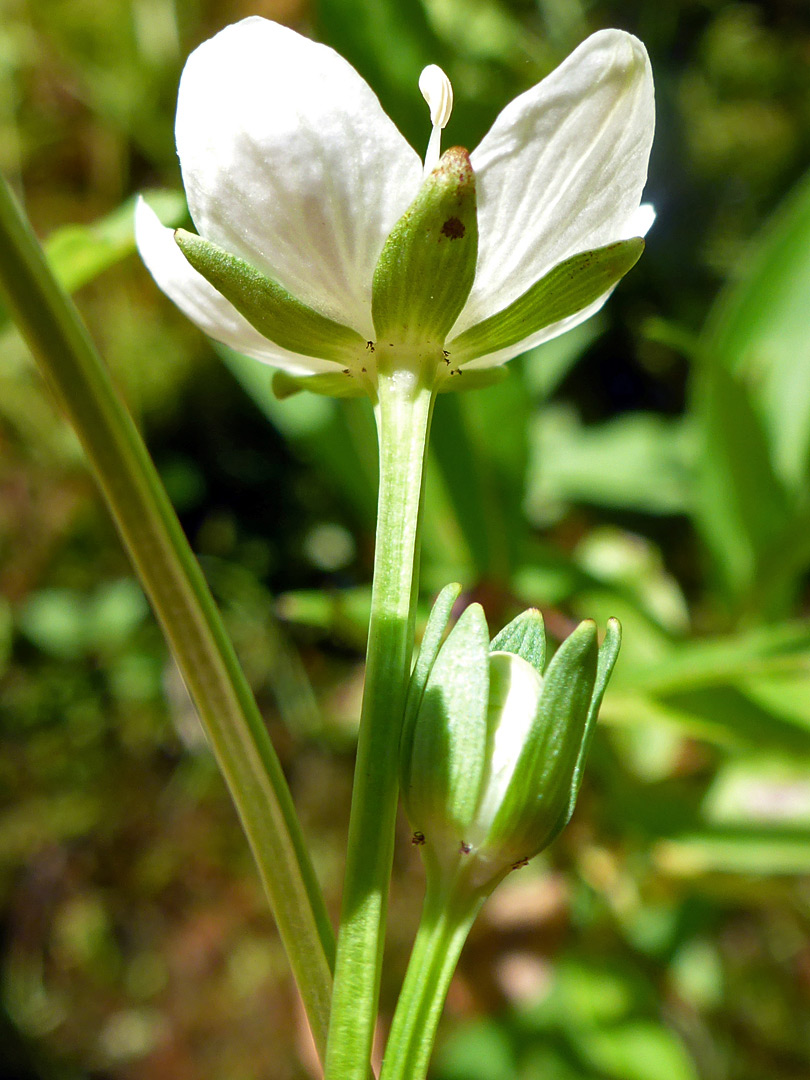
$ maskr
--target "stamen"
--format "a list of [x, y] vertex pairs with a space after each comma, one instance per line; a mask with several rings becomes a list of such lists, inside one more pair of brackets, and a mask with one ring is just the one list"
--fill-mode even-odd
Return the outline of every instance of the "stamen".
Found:
[[448, 77], [438, 65], [428, 65], [422, 72], [419, 79], [419, 88], [430, 110], [430, 118], [433, 125], [442, 129], [446, 126], [451, 114], [453, 105], [453, 95], [452, 86]]
[[436, 65], [429, 65], [422, 72], [419, 79], [419, 88], [430, 110], [430, 118], [433, 126], [425, 158], [424, 174], [428, 174], [438, 165], [441, 149], [441, 132], [448, 123], [453, 108], [453, 92], [450, 80], [441, 68]]

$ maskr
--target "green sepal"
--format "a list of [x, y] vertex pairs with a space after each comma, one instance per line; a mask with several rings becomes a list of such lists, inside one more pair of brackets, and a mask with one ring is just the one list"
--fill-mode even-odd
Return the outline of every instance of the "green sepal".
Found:
[[373, 275], [372, 314], [378, 343], [440, 350], [464, 305], [474, 282], [478, 244], [475, 180], [468, 152], [456, 146], [446, 152], [435, 169], [425, 180], [416, 198], [388, 236]]
[[402, 728], [400, 758], [404, 771], [405, 763], [410, 761], [412, 747], [414, 726], [423, 697], [427, 682], [439, 653], [444, 635], [451, 617], [452, 610], [462, 591], [462, 586], [458, 583], [451, 583], [444, 587], [439, 594], [428, 617], [418, 654], [410, 677]]
[[599, 710], [610, 677], [617, 659], [621, 643], [621, 625], [617, 619], [612, 618], [608, 620], [604, 641], [599, 649], [596, 677], [577, 761], [572, 774], [569, 797], [547, 842], [550, 844], [571, 820], [581, 786], [585, 765], [595, 729]]
[[599, 649], [596, 676], [579, 754], [572, 778], [570, 797], [565, 817], [559, 826], [559, 831], [567, 824], [573, 813], [582, 781], [585, 763], [595, 730], [598, 714], [608, 682], [617, 660], [621, 644], [621, 625], [616, 618], [608, 619], [604, 640]]
[[545, 664], [546, 644], [544, 622], [541, 612], [536, 609], [528, 609], [519, 615], [500, 631], [491, 642], [490, 650], [508, 652], [518, 655], [532, 665], [542, 678]]
[[295, 376], [278, 369], [272, 376], [272, 389], [276, 399], [283, 400], [303, 391], [308, 391], [318, 394], [335, 397], [359, 397], [367, 393], [366, 385], [352, 372], [345, 370], [302, 376]]
[[181, 229], [175, 232], [175, 241], [190, 264], [223, 296], [228, 300], [259, 333], [275, 344], [296, 353], [336, 362], [345, 366], [361, 357], [368, 343], [355, 330], [328, 319], [296, 298], [280, 285], [237, 256], [194, 234]]
[[550, 325], [583, 310], [609, 290], [636, 264], [644, 249], [644, 239], [636, 237], [572, 256], [555, 267], [506, 308], [465, 331], [446, 345], [453, 367], [512, 346]]
[[509, 375], [509, 368], [504, 365], [490, 367], [467, 369], [448, 368], [445, 377], [438, 385], [438, 393], [446, 393], [479, 389], [498, 384], [505, 380]]
[[570, 800], [571, 778], [579, 758], [596, 677], [598, 648], [596, 628], [592, 621], [585, 621], [578, 626], [559, 648], [546, 671], [535, 721], [525, 742], [507, 790], [487, 836], [487, 847], [501, 852], [504, 857], [519, 860], [532, 857], [549, 843]]
[[462, 614], [438, 654], [427, 681], [409, 743], [409, 751], [402, 760], [402, 794], [412, 826], [424, 834], [430, 844], [441, 846], [445, 840], [455, 849], [476, 809], [484, 770], [487, 739], [486, 722], [489, 692], [489, 634], [483, 610], [479, 604], [471, 604]]

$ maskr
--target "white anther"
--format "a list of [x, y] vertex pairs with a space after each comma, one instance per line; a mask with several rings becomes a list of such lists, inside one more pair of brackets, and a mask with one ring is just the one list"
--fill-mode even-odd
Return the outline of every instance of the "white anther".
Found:
[[424, 175], [426, 176], [438, 165], [441, 149], [441, 132], [449, 120], [453, 105], [453, 91], [449, 78], [438, 65], [429, 65], [422, 72], [419, 79], [419, 88], [430, 110], [432, 130], [425, 158]]
[[452, 85], [447, 75], [439, 66], [433, 64], [424, 68], [419, 79], [419, 88], [430, 110], [430, 117], [432, 125], [441, 129], [445, 128], [449, 120], [453, 106], [453, 94]]

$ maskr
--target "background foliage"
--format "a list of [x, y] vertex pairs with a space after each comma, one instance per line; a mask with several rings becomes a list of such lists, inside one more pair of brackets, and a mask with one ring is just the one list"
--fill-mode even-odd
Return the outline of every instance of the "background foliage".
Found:
[[[70, 287], [136, 415], [221, 604], [289, 777], [331, 906], [338, 901], [371, 566], [375, 477], [373, 425], [365, 405], [305, 396], [274, 402], [267, 368], [214, 350], [161, 296], [132, 252], [132, 193], [150, 188], [166, 221], [185, 219], [171, 128], [177, 80], [187, 52], [226, 23], [255, 12], [284, 20], [336, 46], [368, 78], [408, 138], [422, 151], [429, 129], [415, 81], [423, 64], [439, 61], [453, 77], [457, 101], [449, 139], [473, 147], [504, 103], [546, 73], [590, 31], [615, 24], [644, 38], [656, 69], [659, 122], [648, 193], [659, 214], [645, 257], [596, 320], [524, 357], [501, 387], [440, 400], [430, 461], [423, 574], [424, 600], [453, 577], [485, 604], [494, 629], [523, 605], [539, 604], [558, 638], [582, 615], [622, 618], [626, 639], [574, 823], [546, 857], [511, 877], [485, 909], [452, 988], [435, 1074], [438, 1080], [803, 1080], [810, 1072], [810, 334], [810, 10], [805, 0], [673, 0], [664, 6], [635, 0], [253, 0], [2, 0], [0, 27], [0, 168], [16, 182], [59, 274]], [[289, 1079], [308, 1076], [307, 1042], [275, 933], [224, 788], [71, 435], [54, 411], [12, 326], [0, 321], [0, 1038], [2, 1078]], [[417, 914], [421, 875], [404, 823], [398, 848], [384, 1005], [391, 1010]]]

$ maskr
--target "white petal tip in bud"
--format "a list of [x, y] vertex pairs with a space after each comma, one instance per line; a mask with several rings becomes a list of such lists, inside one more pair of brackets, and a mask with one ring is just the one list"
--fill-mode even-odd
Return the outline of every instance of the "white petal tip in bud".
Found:
[[430, 110], [430, 117], [432, 125], [441, 129], [445, 128], [449, 120], [453, 106], [453, 94], [452, 85], [447, 75], [439, 66], [433, 64], [424, 68], [419, 79], [419, 88]]

